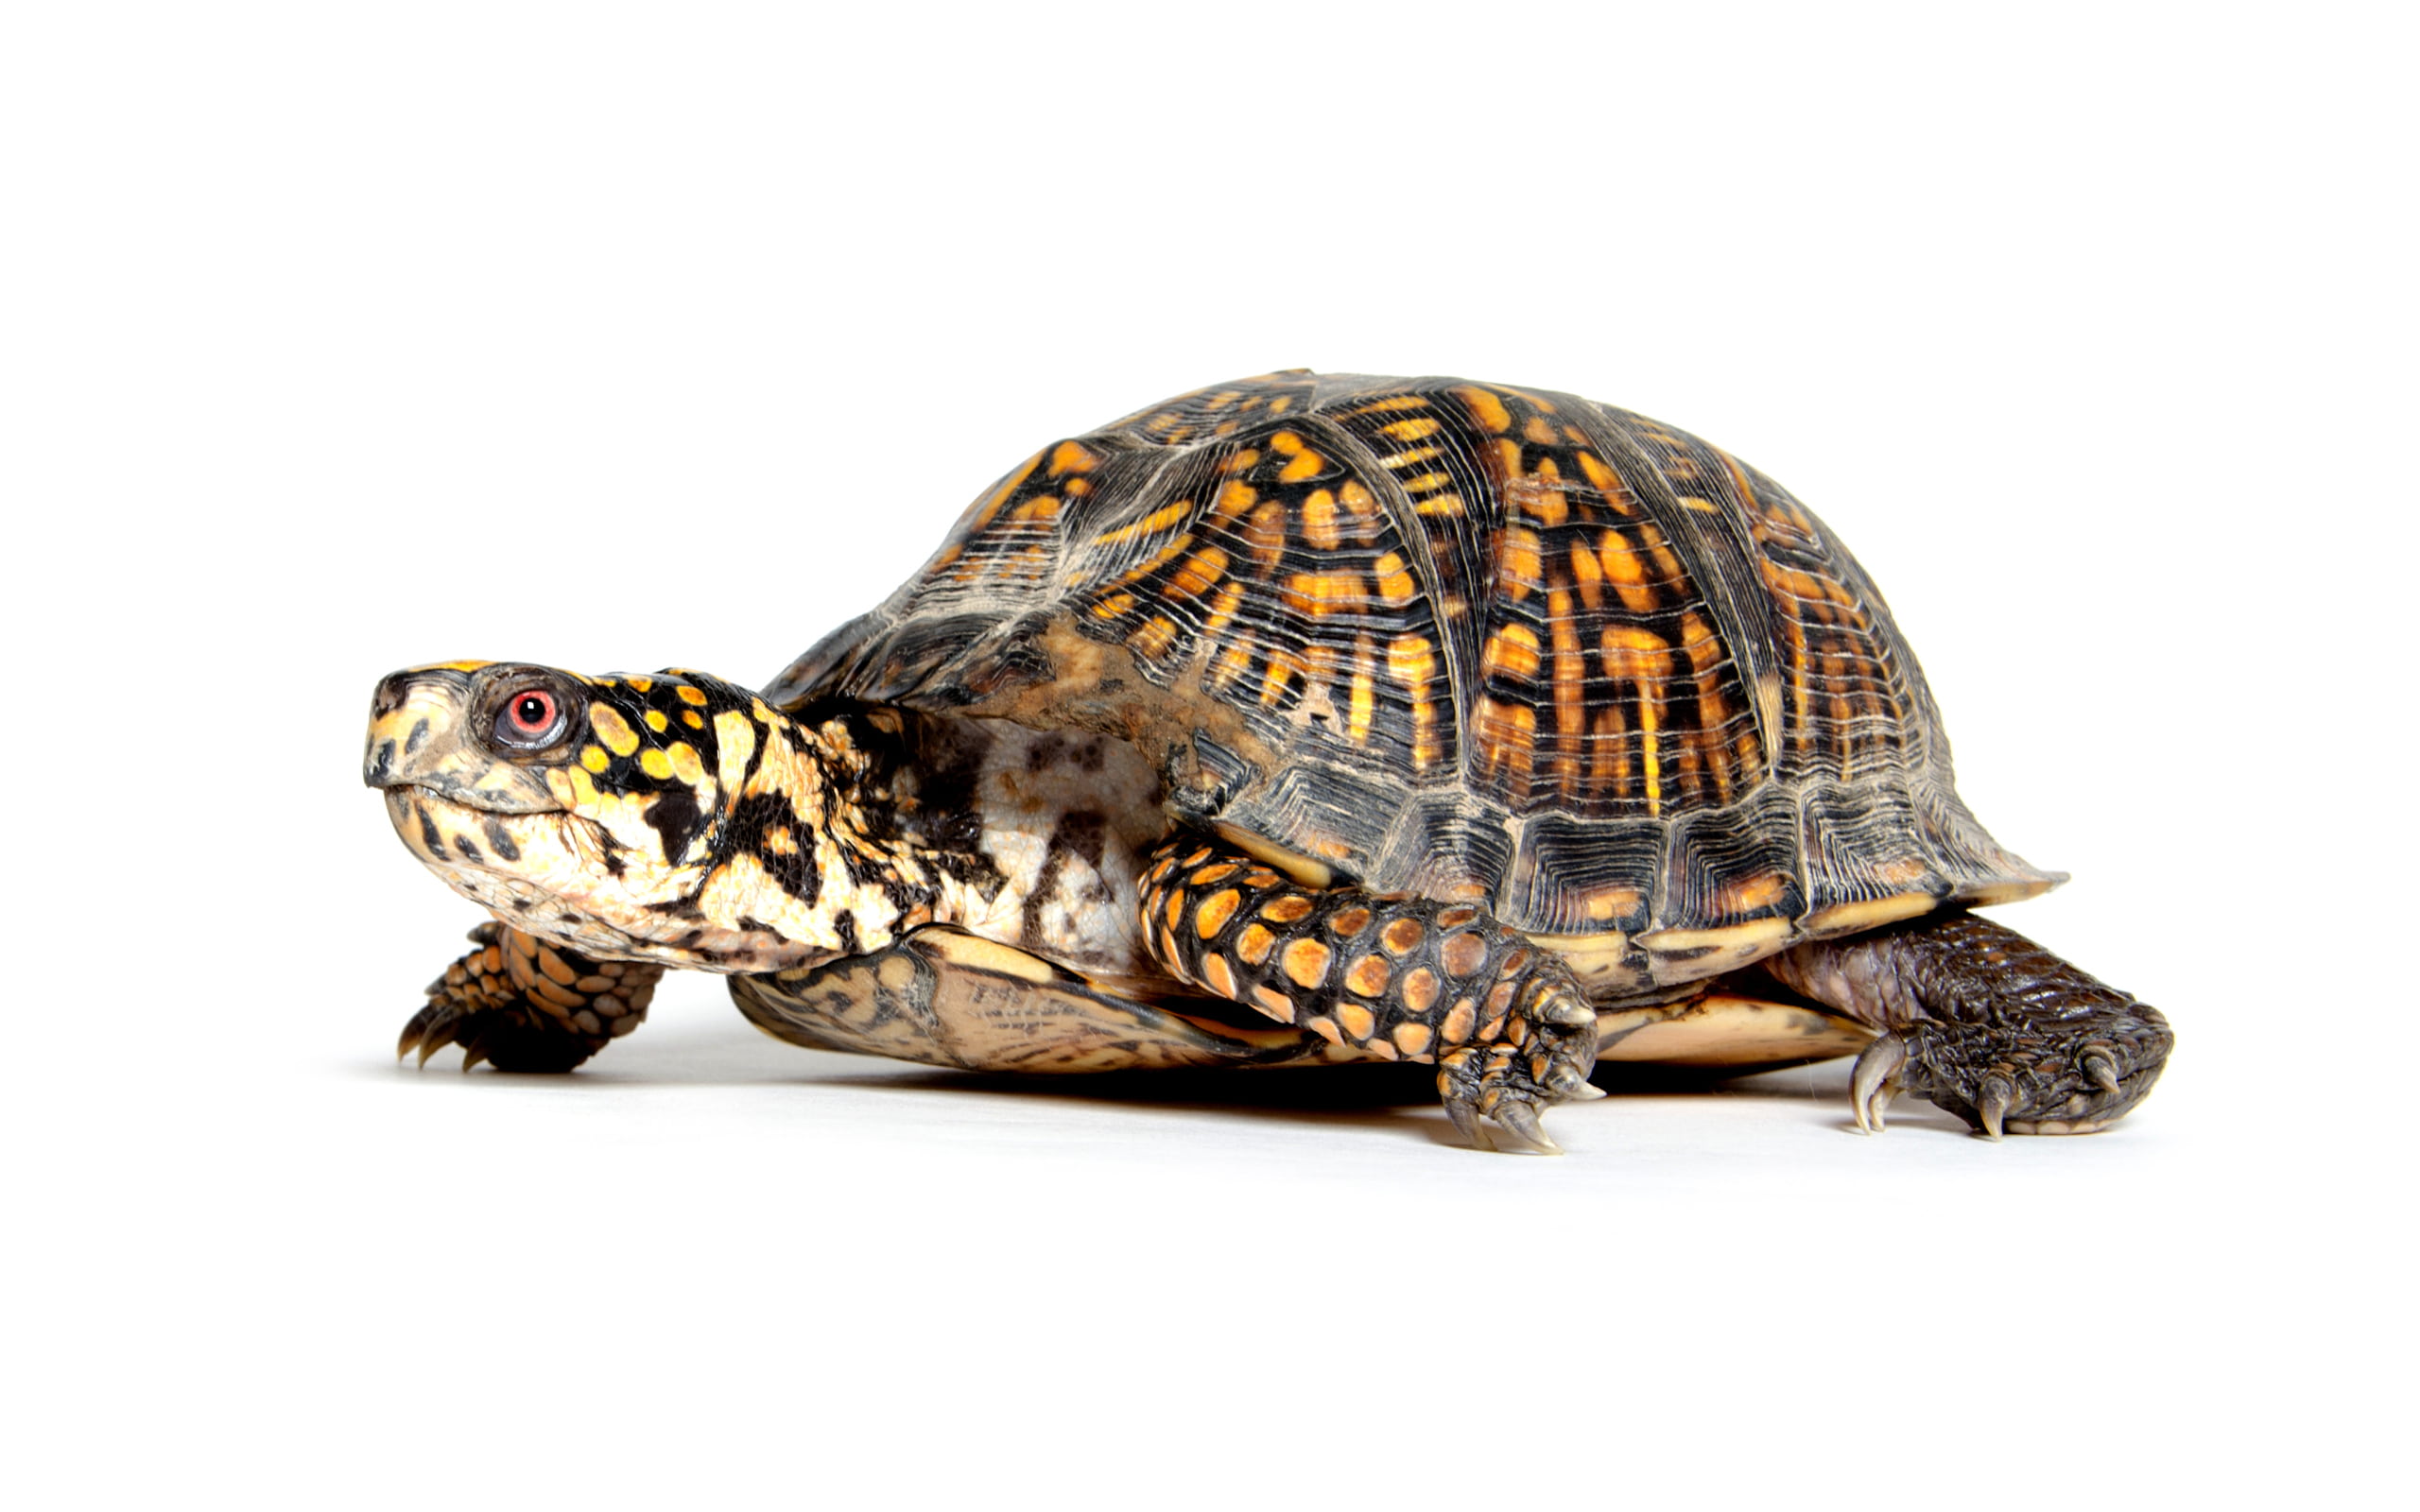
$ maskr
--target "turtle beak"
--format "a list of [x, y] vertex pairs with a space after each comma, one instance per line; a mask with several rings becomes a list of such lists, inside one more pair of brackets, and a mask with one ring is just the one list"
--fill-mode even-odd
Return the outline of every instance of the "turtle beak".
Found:
[[475, 809], [502, 813], [534, 813], [560, 808], [538, 771], [496, 758], [471, 737], [472, 717], [481, 688], [481, 673], [493, 663], [470, 662], [409, 668], [381, 679], [373, 696], [362, 765], [364, 784], [377, 789], [422, 788]]
[[458, 729], [469, 703], [470, 679], [468, 671], [456, 667], [427, 667], [396, 672], [381, 679], [374, 691], [363, 763], [363, 782], [371, 787], [383, 788], [411, 782], [413, 778], [405, 774], [422, 765], [418, 759], [439, 729]]

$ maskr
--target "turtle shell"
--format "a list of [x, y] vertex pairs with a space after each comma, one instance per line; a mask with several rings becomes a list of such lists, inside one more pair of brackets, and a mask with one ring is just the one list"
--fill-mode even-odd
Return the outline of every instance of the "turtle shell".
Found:
[[808, 651], [767, 690], [791, 711], [834, 696], [1105, 731], [1131, 741], [1159, 766], [1173, 811], [1292, 866], [1391, 889], [1475, 902], [1562, 948], [1600, 993], [1616, 996], [1725, 971], [1803, 937], [1859, 930], [1953, 902], [2007, 902], [2058, 882], [1998, 846], [1961, 803], [1933, 697], [1878, 592], [1839, 541], [1784, 489], [1704, 441], [1640, 416], [1564, 394], [1443, 378], [1401, 379], [1293, 370], [1199, 390], [1043, 449], [977, 498], [912, 581]]

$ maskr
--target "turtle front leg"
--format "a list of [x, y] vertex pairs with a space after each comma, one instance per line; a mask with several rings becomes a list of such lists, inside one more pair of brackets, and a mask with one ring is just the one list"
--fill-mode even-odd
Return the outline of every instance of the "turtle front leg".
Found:
[[2173, 1037], [2163, 1015], [2000, 925], [1962, 911], [1924, 917], [1860, 936], [1803, 944], [1763, 964], [1789, 988], [1884, 1031], [1860, 1056], [1853, 1075], [1853, 1104], [1859, 1127], [1876, 1132], [1892, 1096], [1903, 1090], [1956, 1113], [1994, 1141], [2008, 1133], [2053, 1134], [2097, 1132], [2125, 1114], [2150, 1091], [2172, 1046]]
[[1139, 902], [1147, 948], [1162, 967], [1184, 981], [1375, 1058], [1435, 1063], [1440, 1095], [1458, 1128], [1478, 1146], [1491, 1147], [1478, 1120], [1490, 1117], [1519, 1145], [1547, 1154], [1559, 1149], [1539, 1125], [1538, 1109], [1554, 1101], [1602, 1096], [1587, 1080], [1597, 1051], [1597, 1015], [1562, 959], [1472, 905], [1372, 892], [1356, 885], [1308, 887], [1227, 846], [1185, 833], [1161, 845], [1143, 876]]
[[465, 1071], [484, 1060], [506, 1072], [566, 1073], [641, 1022], [665, 967], [650, 962], [597, 961], [575, 951], [490, 920], [475, 928], [468, 937], [478, 947], [454, 963], [426, 990], [430, 1001], [408, 1022], [398, 1042], [398, 1057], [418, 1051], [420, 1065], [449, 1042], [462, 1046]]

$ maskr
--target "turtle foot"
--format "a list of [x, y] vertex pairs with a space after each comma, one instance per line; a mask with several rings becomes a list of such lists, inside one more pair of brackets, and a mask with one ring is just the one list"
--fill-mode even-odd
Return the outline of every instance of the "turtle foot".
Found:
[[1994, 1142], [2008, 1134], [2081, 1134], [2100, 1131], [2124, 1115], [2151, 1091], [2172, 1041], [2163, 1021], [2121, 1012], [2075, 1028], [2084, 1032], [2059, 1034], [2057, 1023], [1920, 1022], [1881, 1035], [1859, 1056], [1852, 1078], [1852, 1108], [1861, 1130], [1880, 1132], [1890, 1101], [1902, 1091], [1924, 1098], [1965, 1120], [1976, 1132]]
[[[1468, 1047], [1439, 1057], [1438, 1088], [1449, 1117], [1470, 1143], [1482, 1150], [1508, 1148], [1552, 1156], [1563, 1150], [1543, 1129], [1539, 1114], [1555, 1101], [1588, 1101], [1607, 1095], [1587, 1080], [1597, 1054], [1597, 1018], [1581, 998], [1547, 991], [1533, 1016], [1513, 1021], [1503, 1042]], [[1503, 1139], [1492, 1138], [1481, 1118], [1494, 1121]]]
[[398, 1040], [398, 1058], [417, 1053], [420, 1066], [449, 1043], [462, 1048], [465, 1072], [485, 1061], [507, 1073], [567, 1073], [642, 1021], [663, 969], [646, 962], [600, 962], [490, 921], [471, 931], [470, 939], [480, 948], [461, 957], [427, 988], [429, 1000], [407, 1022]]

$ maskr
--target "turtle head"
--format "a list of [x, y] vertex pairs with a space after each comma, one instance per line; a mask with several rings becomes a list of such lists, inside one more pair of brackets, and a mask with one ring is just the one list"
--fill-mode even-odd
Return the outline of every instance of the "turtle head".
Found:
[[[831, 779], [814, 738], [745, 688], [693, 671], [589, 676], [527, 663], [458, 662], [406, 669], [382, 679], [374, 693], [362, 770], [366, 784], [383, 791], [390, 818], [407, 849], [449, 885], [515, 928], [565, 940], [597, 958], [646, 959], [718, 971], [769, 971], [829, 956], [830, 922], [815, 918], [807, 875]], [[762, 863], [769, 821], [780, 823], [801, 866], [790, 889]]]

